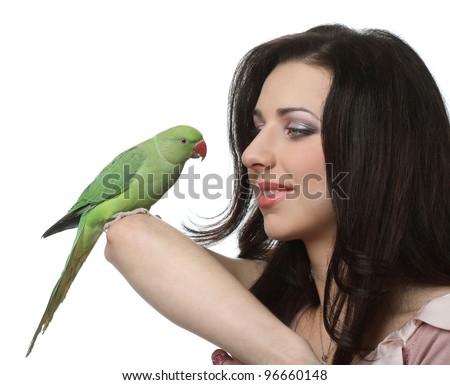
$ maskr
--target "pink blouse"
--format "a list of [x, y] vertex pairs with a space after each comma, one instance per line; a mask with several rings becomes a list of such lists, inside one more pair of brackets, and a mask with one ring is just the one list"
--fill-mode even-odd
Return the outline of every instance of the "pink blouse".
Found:
[[[367, 355], [359, 364], [374, 365], [406, 365], [429, 364], [450, 364], [450, 293], [443, 296], [435, 298], [426, 303], [412, 318], [409, 322], [399, 329], [391, 333], [378, 345], [376, 349]], [[300, 311], [292, 326], [294, 330], [303, 311]]]
[[366, 356], [360, 363], [373, 365], [380, 364], [414, 365], [421, 364], [450, 364], [450, 293], [440, 297], [434, 298], [427, 303], [413, 316], [411, 320], [402, 327], [388, 335], [377, 347], [377, 348]]

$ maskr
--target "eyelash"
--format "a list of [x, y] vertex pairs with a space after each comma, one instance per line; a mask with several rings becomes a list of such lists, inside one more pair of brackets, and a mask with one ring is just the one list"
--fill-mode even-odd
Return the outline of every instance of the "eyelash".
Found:
[[[294, 138], [304, 137], [317, 133], [317, 129], [316, 129], [305, 124], [299, 124], [295, 127], [289, 127], [289, 126], [284, 129], [287, 131], [287, 136]], [[256, 137], [260, 131], [262, 124], [257, 127], [253, 124], [250, 128], [250, 134], [252, 138]]]
[[288, 136], [295, 138], [308, 136], [316, 133], [318, 131], [317, 130], [305, 124], [300, 124], [295, 127], [287, 127], [286, 129], [288, 133]]

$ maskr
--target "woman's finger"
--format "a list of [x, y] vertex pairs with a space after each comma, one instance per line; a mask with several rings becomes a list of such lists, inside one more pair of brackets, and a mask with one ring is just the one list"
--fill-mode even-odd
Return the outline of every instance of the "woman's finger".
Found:
[[228, 353], [221, 349], [219, 349], [213, 352], [211, 357], [213, 365], [231, 365], [240, 364], [238, 363], [232, 362], [235, 361]]

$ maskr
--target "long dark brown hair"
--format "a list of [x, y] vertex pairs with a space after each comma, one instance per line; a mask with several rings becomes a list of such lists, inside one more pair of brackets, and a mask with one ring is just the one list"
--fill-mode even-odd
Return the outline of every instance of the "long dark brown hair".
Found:
[[[413, 49], [397, 36], [382, 30], [356, 31], [340, 25], [323, 25], [299, 34], [288, 35], [260, 45], [246, 54], [237, 67], [229, 92], [229, 138], [236, 179], [233, 199], [219, 221], [208, 228], [193, 231], [193, 237], [205, 243], [217, 242], [237, 231], [241, 258], [267, 260], [268, 264], [263, 274], [252, 288], [252, 292], [284, 323], [290, 324], [300, 309], [320, 304], [314, 281], [310, 280], [311, 268], [305, 245], [301, 240], [273, 241], [264, 233], [263, 218], [257, 206], [247, 178], [247, 171], [241, 162], [241, 155], [252, 139], [253, 111], [264, 81], [279, 63], [296, 60], [328, 69], [334, 77], [323, 111], [322, 137], [325, 162], [333, 165], [333, 175], [346, 171], [349, 175], [338, 186], [350, 199], [331, 195], [337, 223], [335, 244], [328, 270], [323, 308], [325, 327], [337, 344], [333, 364], [346, 364], [374, 347], [367, 345], [367, 336], [387, 294], [394, 284], [450, 285], [450, 202], [449, 198], [450, 144], [450, 128], [448, 114], [438, 87], [426, 66]], [[333, 176], [327, 167], [328, 191], [338, 191], [333, 184]], [[332, 285], [335, 295], [329, 296]]]

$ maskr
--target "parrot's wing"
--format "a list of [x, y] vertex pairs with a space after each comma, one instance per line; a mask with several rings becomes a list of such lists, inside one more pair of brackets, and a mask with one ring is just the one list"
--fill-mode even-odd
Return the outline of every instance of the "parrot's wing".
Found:
[[79, 222], [80, 216], [100, 203], [120, 194], [127, 190], [129, 187], [130, 180], [136, 173], [143, 164], [146, 158], [146, 154], [141, 147], [132, 147], [119, 155], [103, 169], [90, 185], [85, 189], [69, 212], [43, 234], [44, 238], [48, 236], [67, 229], [77, 227]]
[[133, 147], [117, 156], [113, 161], [104, 168], [94, 180], [83, 192], [78, 199], [77, 203], [68, 212], [78, 211], [81, 208], [88, 206], [92, 207], [102, 202], [122, 193], [128, 189], [130, 180], [136, 173], [143, 164], [144, 160], [146, 159], [146, 155], [140, 147]]

